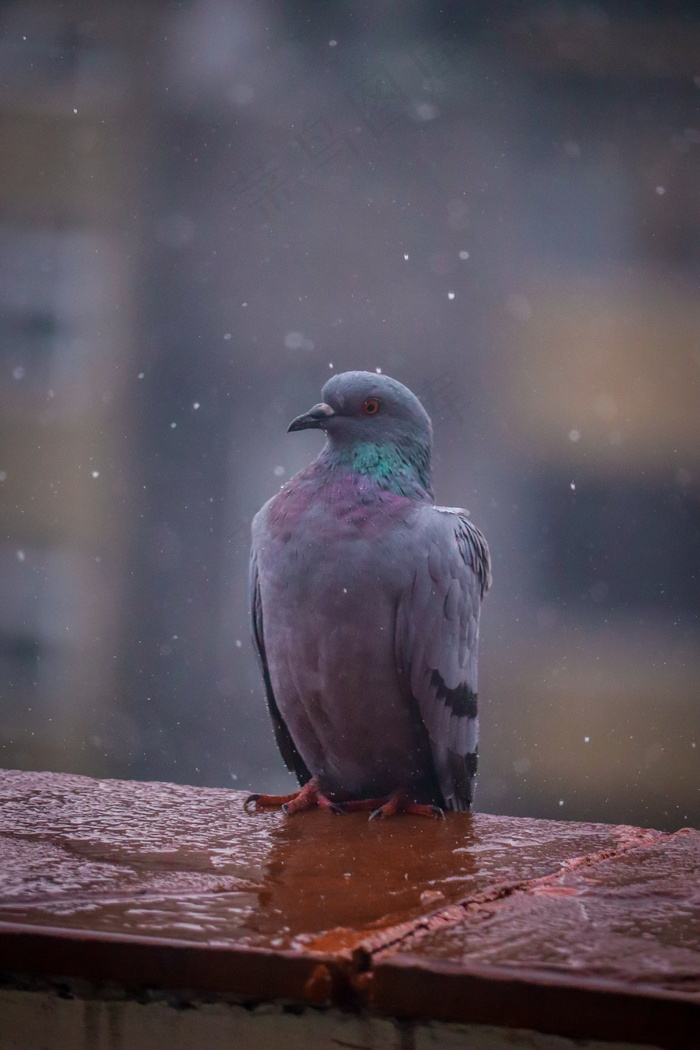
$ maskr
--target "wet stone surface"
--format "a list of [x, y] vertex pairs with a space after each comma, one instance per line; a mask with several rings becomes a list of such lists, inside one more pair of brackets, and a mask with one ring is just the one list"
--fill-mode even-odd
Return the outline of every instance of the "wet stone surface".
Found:
[[450, 903], [487, 892], [497, 886], [531, 880], [556, 871], [571, 857], [617, 848], [638, 834], [637, 829], [454, 813], [443, 821], [408, 816], [370, 823], [362, 813], [340, 816], [316, 811], [288, 818], [278, 811], [250, 812], [243, 808], [245, 793], [163, 784], [98, 780], [68, 775], [7, 772], [0, 775], [0, 920], [132, 934], [163, 936], [208, 943], [338, 951], [354, 947], [369, 932], [383, 932]]
[[[188, 988], [190, 994], [223, 994], [292, 1000], [408, 1017], [523, 1027], [570, 1036], [605, 1038], [611, 1022], [601, 1004], [612, 991], [623, 996], [615, 1010], [617, 1038], [681, 1048], [700, 1008], [700, 831], [669, 834], [628, 827], [449, 813], [444, 821], [408, 816], [369, 823], [365, 814], [339, 816], [317, 811], [288, 818], [278, 811], [247, 812], [242, 792], [153, 783], [105, 781], [60, 774], [0, 771], [0, 971], [121, 982], [129, 987]], [[651, 1010], [653, 1039], [638, 1019]]]
[[579, 974], [676, 992], [700, 996], [700, 832], [687, 829], [610, 858], [576, 866], [558, 876], [535, 881], [525, 893], [514, 894], [471, 909], [468, 917], [450, 926], [404, 940], [402, 949], [430, 962], [452, 963], [460, 967], [494, 966], [550, 976]]

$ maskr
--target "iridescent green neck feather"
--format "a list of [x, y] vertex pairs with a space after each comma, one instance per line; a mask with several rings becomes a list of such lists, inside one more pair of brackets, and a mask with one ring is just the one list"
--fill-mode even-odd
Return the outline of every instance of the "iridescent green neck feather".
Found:
[[376, 483], [379, 488], [401, 495], [416, 498], [432, 497], [430, 448], [414, 442], [379, 443], [367, 442], [355, 442], [347, 445], [335, 446], [329, 443], [324, 449], [320, 457], [333, 470], [342, 469], [351, 471]]

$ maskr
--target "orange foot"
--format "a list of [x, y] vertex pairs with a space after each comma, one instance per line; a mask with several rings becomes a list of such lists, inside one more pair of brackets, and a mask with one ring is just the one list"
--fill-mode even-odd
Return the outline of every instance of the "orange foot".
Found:
[[360, 811], [371, 811], [369, 820], [382, 819], [401, 813], [439, 818], [444, 819], [444, 812], [440, 807], [433, 805], [427, 805], [411, 802], [402, 790], [397, 790], [387, 797], [371, 799], [355, 800], [337, 804], [337, 808], [346, 813]]
[[245, 807], [254, 802], [257, 808], [262, 807], [280, 807], [288, 815], [318, 807], [329, 810], [335, 813], [342, 813], [343, 809], [322, 794], [319, 790], [316, 778], [312, 778], [297, 792], [286, 795], [251, 794], [244, 802]]

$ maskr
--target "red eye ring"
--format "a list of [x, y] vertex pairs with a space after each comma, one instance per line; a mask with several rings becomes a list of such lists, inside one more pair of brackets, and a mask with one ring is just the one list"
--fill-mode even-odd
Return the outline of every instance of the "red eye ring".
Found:
[[378, 398], [372, 397], [364, 401], [363, 410], [364, 414], [370, 416], [376, 415], [380, 411], [381, 403]]

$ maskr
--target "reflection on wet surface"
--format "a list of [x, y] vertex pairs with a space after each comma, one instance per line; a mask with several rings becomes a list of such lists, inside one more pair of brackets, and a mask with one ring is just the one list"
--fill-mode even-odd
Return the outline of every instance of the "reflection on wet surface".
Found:
[[369, 933], [389, 928], [504, 883], [513, 884], [555, 872], [572, 857], [617, 847], [634, 829], [491, 816], [450, 814], [445, 821], [406, 816], [369, 823], [365, 814], [337, 816], [317, 811], [288, 818], [278, 812], [248, 813], [243, 808], [243, 794], [225, 790], [110, 781], [52, 774], [2, 773], [0, 777], [0, 921], [182, 939], [215, 945], [254, 945], [274, 948], [303, 947], [323, 952], [351, 947]]

